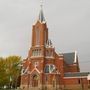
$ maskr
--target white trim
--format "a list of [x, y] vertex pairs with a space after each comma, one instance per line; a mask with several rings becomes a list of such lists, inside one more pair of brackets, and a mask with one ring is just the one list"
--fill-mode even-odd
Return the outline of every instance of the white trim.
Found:
[[59, 58], [60, 60], [65, 58]]
[[42, 21], [42, 22], [39, 20], [38, 20], [41, 24], [45, 24], [46, 22], [47, 21]]
[[49, 58], [54, 59], [54, 57], [52, 56], [47, 56], [44, 58]]
[[40, 47], [40, 45], [35, 45], [35, 47]]
[[34, 27], [39, 20], [40, 25], [41, 24], [46, 24], [46, 21], [41, 22], [38, 18], [38, 17], [33, 21], [33, 25]]
[[23, 75], [28, 71], [29, 67], [29, 66], [25, 69], [24, 73], [23, 71], [24, 69], [21, 70], [21, 75]]
[[43, 73], [48, 75], [51, 74], [58, 75], [56, 74], [60, 75], [61, 73], [60, 72], [56, 73], [52, 73], [54, 72], [50, 73]]
[[45, 56], [42, 55], [40, 56], [32, 56], [29, 58], [41, 58]]
[[41, 72], [36, 68], [35, 68], [31, 71], [30, 75], [31, 74], [34, 72], [35, 69], [40, 75]]
[[90, 73], [87, 77], [87, 80], [90, 80]]
[[87, 78], [87, 76], [79, 76], [75, 77], [64, 77], [65, 79], [76, 78]]
[[59, 53], [58, 55], [62, 57], [65, 55]]
[[78, 62], [77, 61], [77, 51], [75, 51], [74, 63]]

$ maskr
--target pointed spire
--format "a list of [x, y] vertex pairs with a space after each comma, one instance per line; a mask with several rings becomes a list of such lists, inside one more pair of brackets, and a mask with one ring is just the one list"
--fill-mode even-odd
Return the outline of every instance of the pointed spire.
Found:
[[41, 6], [40, 4], [41, 9], [39, 15], [39, 20], [41, 23], [45, 22], [45, 18], [43, 12], [43, 1], [41, 0]]

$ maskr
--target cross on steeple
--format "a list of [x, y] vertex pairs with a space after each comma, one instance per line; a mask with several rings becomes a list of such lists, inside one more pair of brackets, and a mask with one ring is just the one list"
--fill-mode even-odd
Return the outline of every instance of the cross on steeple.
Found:
[[40, 0], [40, 5], [42, 9], [43, 6], [43, 0]]

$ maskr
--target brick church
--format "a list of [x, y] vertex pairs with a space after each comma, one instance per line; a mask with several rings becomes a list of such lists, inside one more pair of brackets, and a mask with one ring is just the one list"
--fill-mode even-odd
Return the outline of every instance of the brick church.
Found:
[[52, 42], [49, 38], [49, 32], [47, 24], [44, 16], [42, 6], [38, 17], [38, 18], [36, 22], [32, 27], [32, 40], [30, 50], [29, 50], [27, 58], [23, 60], [22, 64], [21, 79], [21, 83], [20, 87], [24, 89], [25, 88], [29, 88], [31, 90], [35, 90], [35, 88], [37, 88], [36, 90], [51, 90], [55, 89], [56, 90], [61, 90], [58, 88], [61, 88], [67, 85], [73, 85], [80, 84], [81, 81], [80, 76], [85, 77], [85, 81], [88, 73], [80, 73], [78, 58], [77, 52], [63, 53], [60, 52], [59, 54], [56, 52]]

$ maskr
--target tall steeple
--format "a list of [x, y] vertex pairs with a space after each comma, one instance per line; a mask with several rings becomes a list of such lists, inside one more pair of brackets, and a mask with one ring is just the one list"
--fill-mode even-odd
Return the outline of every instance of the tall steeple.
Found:
[[43, 0], [41, 0], [41, 6], [40, 4], [41, 10], [40, 8], [39, 16], [38, 20], [42, 23], [45, 22], [45, 19], [43, 11]]
[[48, 30], [46, 22], [44, 17], [43, 10], [43, 4], [42, 3], [43, 3], [42, 1], [40, 6], [42, 7], [40, 7], [41, 9], [40, 8], [39, 16], [37, 22], [33, 25], [32, 32], [32, 46], [37, 46], [35, 47], [39, 46], [38, 47], [42, 46], [46, 46], [45, 45], [48, 39]]

